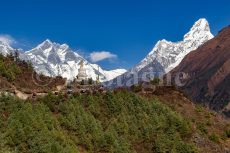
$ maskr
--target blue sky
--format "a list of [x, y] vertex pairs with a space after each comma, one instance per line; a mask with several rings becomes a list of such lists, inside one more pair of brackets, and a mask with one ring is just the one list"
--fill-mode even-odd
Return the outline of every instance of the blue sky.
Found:
[[68, 43], [72, 49], [78, 50], [87, 57], [91, 53], [97, 51], [108, 51], [117, 58], [97, 62], [105, 69], [110, 69], [123, 67], [127, 69], [135, 65], [148, 54], [158, 40], [163, 39], [174, 41], [178, 41], [182, 39], [184, 34], [188, 31], [195, 21], [201, 18], [205, 18], [209, 21], [211, 28], [213, 34], [217, 34], [220, 29], [230, 24], [230, 1], [226, 0], [211, 1], [205, 0], [201, 1], [195, 0], [190, 1], [174, 0], [156, 1], [152, 0], [73, 0], [13, 0], [0, 0], [0, 7], [1, 20], [0, 27], [0, 35], [9, 35], [17, 41], [17, 46], [26, 49], [30, 49], [48, 38], [53, 41], [60, 43]]

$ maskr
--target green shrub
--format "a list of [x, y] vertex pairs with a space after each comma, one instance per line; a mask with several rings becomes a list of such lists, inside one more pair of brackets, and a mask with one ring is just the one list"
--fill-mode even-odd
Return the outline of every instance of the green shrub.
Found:
[[220, 138], [217, 134], [213, 133], [209, 136], [209, 138], [210, 140], [216, 143], [219, 143], [220, 139]]
[[204, 107], [200, 105], [196, 105], [195, 111], [196, 110], [198, 112], [204, 112]]
[[208, 134], [208, 130], [205, 125], [206, 124], [200, 123], [198, 123], [197, 126], [198, 129], [202, 134], [207, 135]]
[[1, 57], [0, 60], [0, 76], [7, 78], [8, 81], [13, 81], [15, 80], [17, 75], [21, 73], [21, 69], [20, 68], [15, 62], [11, 61], [7, 61], [3, 60], [6, 59]]

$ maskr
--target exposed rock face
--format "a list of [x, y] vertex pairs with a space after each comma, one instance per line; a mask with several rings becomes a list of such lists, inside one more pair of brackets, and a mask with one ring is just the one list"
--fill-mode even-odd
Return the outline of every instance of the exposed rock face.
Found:
[[196, 101], [207, 105], [214, 110], [219, 111], [225, 110], [226, 115], [230, 111], [227, 106], [230, 101], [230, 26], [220, 31], [218, 35], [213, 39], [209, 41], [202, 46], [196, 50], [188, 54], [182, 61], [179, 66], [172, 70], [172, 74], [174, 75], [179, 72], [184, 72], [189, 76], [181, 80], [186, 84], [181, 88], [185, 91]]

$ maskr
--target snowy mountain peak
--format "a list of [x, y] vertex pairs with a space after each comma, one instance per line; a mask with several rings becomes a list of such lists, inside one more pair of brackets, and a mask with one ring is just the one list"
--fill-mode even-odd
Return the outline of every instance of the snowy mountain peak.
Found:
[[165, 48], [166, 47], [168, 46], [166, 45], [173, 43], [169, 41], [168, 41], [164, 39], [159, 41], [158, 41], [156, 45], [156, 46]]
[[[134, 72], [138, 72], [144, 68], [148, 67], [149, 64], [149, 68], [152, 63], [157, 63], [161, 65], [164, 69], [164, 72], [161, 73], [165, 73], [171, 70], [179, 64], [184, 57], [185, 56], [190, 52], [198, 48], [198, 47], [214, 37], [211, 33], [210, 30], [209, 24], [207, 20], [203, 18], [202, 18], [197, 21], [194, 24], [188, 33], [184, 35], [184, 39], [181, 41], [177, 42], [173, 42], [165, 40], [165, 39], [158, 41], [150, 53], [136, 66], [130, 71]], [[159, 70], [154, 70], [157, 71]]]
[[[51, 61], [54, 63], [54, 64], [59, 61], [61, 60], [63, 63], [65, 60], [66, 56], [71, 50], [67, 44], [62, 44], [62, 45], [51, 41], [48, 39], [46, 40], [33, 49], [31, 50], [26, 52], [26, 54], [30, 55], [37, 54], [35, 55], [40, 55], [39, 57], [40, 59], [43, 58], [43, 60], [48, 62], [48, 61], [49, 58], [56, 59]], [[76, 56], [74, 55], [79, 56], [78, 54], [73, 55]], [[51, 58], [54, 57], [56, 58]]]
[[[202, 18], [195, 22], [192, 27], [188, 33], [184, 35], [184, 39], [182, 41], [174, 42], [168, 41], [164, 39], [157, 42], [156, 44], [150, 53], [138, 64], [130, 70], [122, 75], [112, 80], [106, 84], [107, 86], [114, 87], [121, 86], [119, 85], [125, 86], [129, 86], [135, 84], [135, 81], [147, 81], [146, 76], [149, 80], [149, 78], [153, 77], [153, 75], [158, 76], [164, 75], [166, 73], [170, 71], [177, 66], [188, 53], [194, 50], [195, 50], [209, 40], [213, 38], [213, 36], [210, 31], [209, 23], [206, 19]], [[118, 80], [120, 83], [122, 84], [118, 84]]]
[[[97, 76], [99, 75], [101, 81], [107, 81], [116, 77], [121, 74], [125, 72], [125, 70], [106, 71], [102, 69], [97, 65], [95, 64], [90, 64], [89, 62], [74, 51], [66, 44], [61, 44], [53, 42], [48, 39], [33, 49], [24, 53], [24, 54], [20, 57], [25, 60], [31, 61], [35, 70], [39, 73], [41, 73], [48, 76], [63, 76], [61, 77], [66, 78], [69, 80], [73, 80], [78, 74], [79, 67], [79, 62], [83, 60], [84, 66], [87, 70], [86, 72], [89, 78], [96, 80]], [[98, 72], [98, 67], [99, 67], [99, 71]]]
[[70, 47], [66, 44], [63, 44], [59, 47], [65, 50], [68, 50], [69, 48]]
[[47, 39], [40, 44], [41, 45], [53, 45], [53, 42], [49, 39]]
[[203, 30], [206, 31], [210, 31], [210, 27], [208, 21], [204, 18], [202, 18], [197, 21], [195, 23], [192, 28], [193, 29], [191, 30], [196, 29], [198, 28]]
[[14, 52], [15, 50], [8, 44], [6, 42], [0, 41], [0, 54], [1, 54], [5, 56], [9, 54]]
[[54, 45], [53, 44], [49, 39], [46, 39], [45, 41], [38, 45], [38, 47], [43, 48], [48, 48]]
[[49, 39], [47, 39], [43, 42], [52, 44], [52, 41]]
[[10, 45], [5, 42], [0, 40], [0, 45], [10, 47], [11, 49]]
[[68, 45], [66, 44], [61, 44], [50, 41], [52, 40], [47, 39], [46, 40], [37, 46], [36, 48], [41, 48], [43, 50], [50, 48], [54, 48], [54, 50], [60, 49], [65, 50], [66, 50], [70, 49]]
[[195, 23], [187, 34], [185, 34], [184, 39], [184, 41], [187, 41], [193, 39], [197, 39], [195, 40], [202, 39], [207, 39], [207, 37], [211, 39], [211, 38], [215, 37], [211, 34], [210, 29], [210, 27], [208, 21], [206, 19], [202, 18], [203, 19], [200, 19], [196, 22]]

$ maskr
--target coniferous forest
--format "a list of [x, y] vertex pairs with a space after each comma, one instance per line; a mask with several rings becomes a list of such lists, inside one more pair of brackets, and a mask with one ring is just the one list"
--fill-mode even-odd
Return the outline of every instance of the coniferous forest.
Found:
[[64, 152], [68, 153], [73, 152], [81, 152], [81, 150], [89, 152], [112, 152], [116, 153], [135, 152], [197, 152], [196, 147], [188, 140], [192, 131], [191, 123], [181, 116], [156, 100], [150, 100], [144, 99], [130, 92], [118, 92], [116, 93], [110, 92], [103, 95], [86, 95], [66, 97], [62, 95], [57, 96], [50, 94], [48, 96], [32, 101], [28, 100], [24, 101], [8, 96], [1, 96], [0, 101], [0, 111], [1, 117], [0, 124], [1, 128], [0, 135], [0, 145], [2, 152], [32, 152], [36, 153], [45, 152]]

